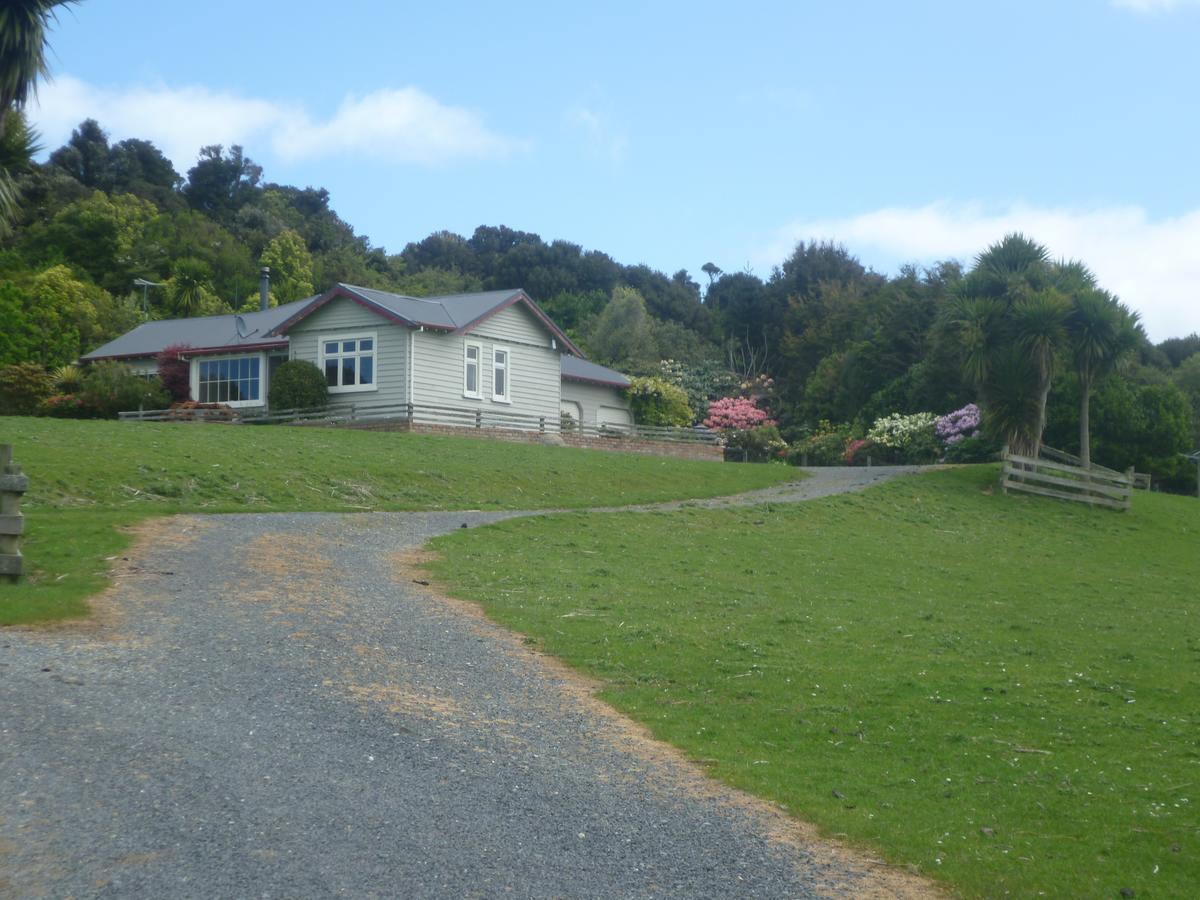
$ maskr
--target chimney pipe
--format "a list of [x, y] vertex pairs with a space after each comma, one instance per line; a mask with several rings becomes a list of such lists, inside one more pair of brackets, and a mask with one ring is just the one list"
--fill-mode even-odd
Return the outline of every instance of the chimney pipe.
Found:
[[260, 311], [266, 311], [269, 307], [270, 268], [265, 266], [261, 268], [260, 279]]

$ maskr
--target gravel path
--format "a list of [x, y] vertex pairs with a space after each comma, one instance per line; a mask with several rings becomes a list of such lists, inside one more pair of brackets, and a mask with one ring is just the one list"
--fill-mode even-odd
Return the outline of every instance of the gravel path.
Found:
[[[918, 894], [929, 886], [827, 843], [771, 806], [709, 781], [700, 770], [594, 699], [591, 686], [466, 606], [431, 595], [406, 569], [412, 551], [436, 533], [498, 520], [512, 514], [281, 514], [174, 518], [154, 524], [88, 622], [50, 630], [0, 630], [0, 896], [152, 897], [467, 896], [575, 897], [881, 895]], [[812, 480], [723, 502], [784, 501], [860, 487], [889, 473], [821, 470]]]

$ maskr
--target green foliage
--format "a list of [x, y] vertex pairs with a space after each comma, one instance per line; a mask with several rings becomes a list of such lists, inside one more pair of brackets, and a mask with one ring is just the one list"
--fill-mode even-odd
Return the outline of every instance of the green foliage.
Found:
[[275, 410], [324, 408], [328, 401], [328, 390], [324, 375], [318, 367], [310, 362], [302, 360], [290, 360], [281, 364], [272, 376], [268, 394], [268, 403], [270, 408]]
[[671, 358], [660, 360], [659, 373], [661, 378], [683, 389], [686, 393], [693, 420], [698, 421], [707, 414], [709, 403], [720, 397], [733, 395], [740, 385], [736, 376], [721, 364], [711, 360], [701, 360], [697, 362], [687, 362]]
[[1001, 448], [996, 440], [981, 434], [974, 437], [966, 437], [946, 449], [944, 456], [945, 462], [957, 464], [969, 464], [991, 462], [997, 459]]
[[1200, 350], [1181, 362], [1171, 377], [1173, 382], [1188, 399], [1191, 405], [1193, 414], [1193, 449], [1200, 449]]
[[876, 848], [892, 863], [944, 880], [951, 895], [967, 897], [1116, 897], [1125, 886], [1138, 896], [1191, 897], [1200, 876], [1200, 860], [1188, 853], [1200, 820], [1189, 775], [1196, 761], [1196, 500], [1138, 493], [1131, 512], [1120, 514], [1037, 498], [1006, 497], [995, 489], [997, 468], [988, 465], [903, 478], [868, 491], [789, 505], [591, 517], [568, 515], [512, 520], [435, 539], [433, 573], [456, 597], [481, 603], [489, 617], [523, 634], [532, 645], [601, 681], [603, 698], [694, 759], [704, 759], [709, 775], [779, 803], [822, 830]]
[[867, 439], [880, 451], [880, 455], [887, 454], [891, 461], [907, 464], [924, 464], [936, 461], [942, 453], [942, 445], [935, 432], [937, 417], [931, 413], [923, 412], [906, 415], [896, 413], [876, 420], [867, 433]]
[[647, 373], [657, 366], [653, 325], [644, 300], [638, 290], [618, 286], [604, 310], [594, 321], [586, 337], [587, 347], [597, 360], [617, 368]]
[[119, 412], [140, 409], [163, 409], [169, 404], [169, 396], [157, 378], [147, 378], [137, 375], [127, 365], [110, 361], [101, 361], [89, 366], [79, 395], [89, 413], [101, 418], [116, 418]]
[[726, 453], [726, 458], [751, 462], [764, 462], [787, 459], [789, 448], [787, 442], [782, 438], [777, 425], [771, 424], [750, 429], [734, 431], [727, 437], [726, 446], [731, 452]]
[[78, 391], [82, 385], [84, 373], [77, 365], [70, 364], [59, 366], [52, 371], [51, 375], [55, 388], [61, 392], [69, 394]]
[[695, 421], [693, 412], [688, 402], [688, 396], [683, 389], [661, 378], [651, 377], [634, 377], [628, 395], [635, 423], [653, 426], [689, 426]]
[[285, 304], [314, 295], [312, 279], [312, 258], [301, 236], [295, 231], [288, 229], [275, 236], [264, 250], [260, 261], [263, 266], [271, 267], [271, 296], [279, 298], [272, 305]]
[[51, 395], [54, 389], [54, 379], [42, 366], [30, 363], [8, 364], [0, 369], [0, 415], [31, 415], [35, 413], [42, 401]]
[[190, 363], [185, 357], [185, 351], [189, 349], [188, 344], [170, 344], [156, 355], [156, 368], [157, 376], [167, 394], [169, 402], [174, 403], [187, 401], [190, 396]]
[[828, 466], [837, 466], [845, 464], [845, 455], [848, 445], [856, 436], [853, 428], [849, 425], [840, 424], [836, 425], [823, 419], [812, 432], [793, 441], [787, 459], [791, 465]]

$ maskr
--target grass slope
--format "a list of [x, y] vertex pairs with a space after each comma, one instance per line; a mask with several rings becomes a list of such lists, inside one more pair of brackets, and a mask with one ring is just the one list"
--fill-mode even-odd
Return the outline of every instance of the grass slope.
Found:
[[458, 596], [480, 601], [491, 615], [607, 685], [604, 697], [704, 763], [720, 778], [784, 804], [831, 834], [866, 843], [971, 895], [1115, 896], [1126, 886], [1141, 896], [1193, 896], [1200, 879], [1200, 616], [1197, 606], [1200, 503], [1184, 498], [1139, 493], [1128, 515], [994, 492], [995, 468], [985, 466], [900, 480], [864, 493], [775, 508], [551, 517], [511, 521], [438, 539], [435, 573]]
[[735, 493], [797, 478], [797, 470], [774, 466], [741, 466], [470, 439], [318, 428], [217, 426], [0, 418], [0, 443], [13, 443], [15, 457], [31, 480], [23, 506], [28, 532], [22, 544], [30, 577], [17, 586], [0, 585], [0, 626], [86, 614], [85, 598], [105, 586], [108, 557], [121, 553], [130, 539], [118, 529], [153, 516], [184, 512], [221, 512], [575, 508], [616, 505]]

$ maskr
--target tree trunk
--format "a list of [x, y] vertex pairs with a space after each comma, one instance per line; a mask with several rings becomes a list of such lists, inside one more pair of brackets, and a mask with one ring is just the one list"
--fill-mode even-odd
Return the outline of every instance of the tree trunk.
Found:
[[1080, 378], [1080, 401], [1079, 422], [1080, 456], [1082, 468], [1090, 468], [1090, 405], [1091, 383], [1090, 379]]
[[1042, 444], [1042, 438], [1046, 422], [1046, 412], [1051, 383], [1047, 377], [1040, 392], [1038, 406], [1038, 414], [1036, 430], [1032, 437], [1032, 457], [1038, 458]]

